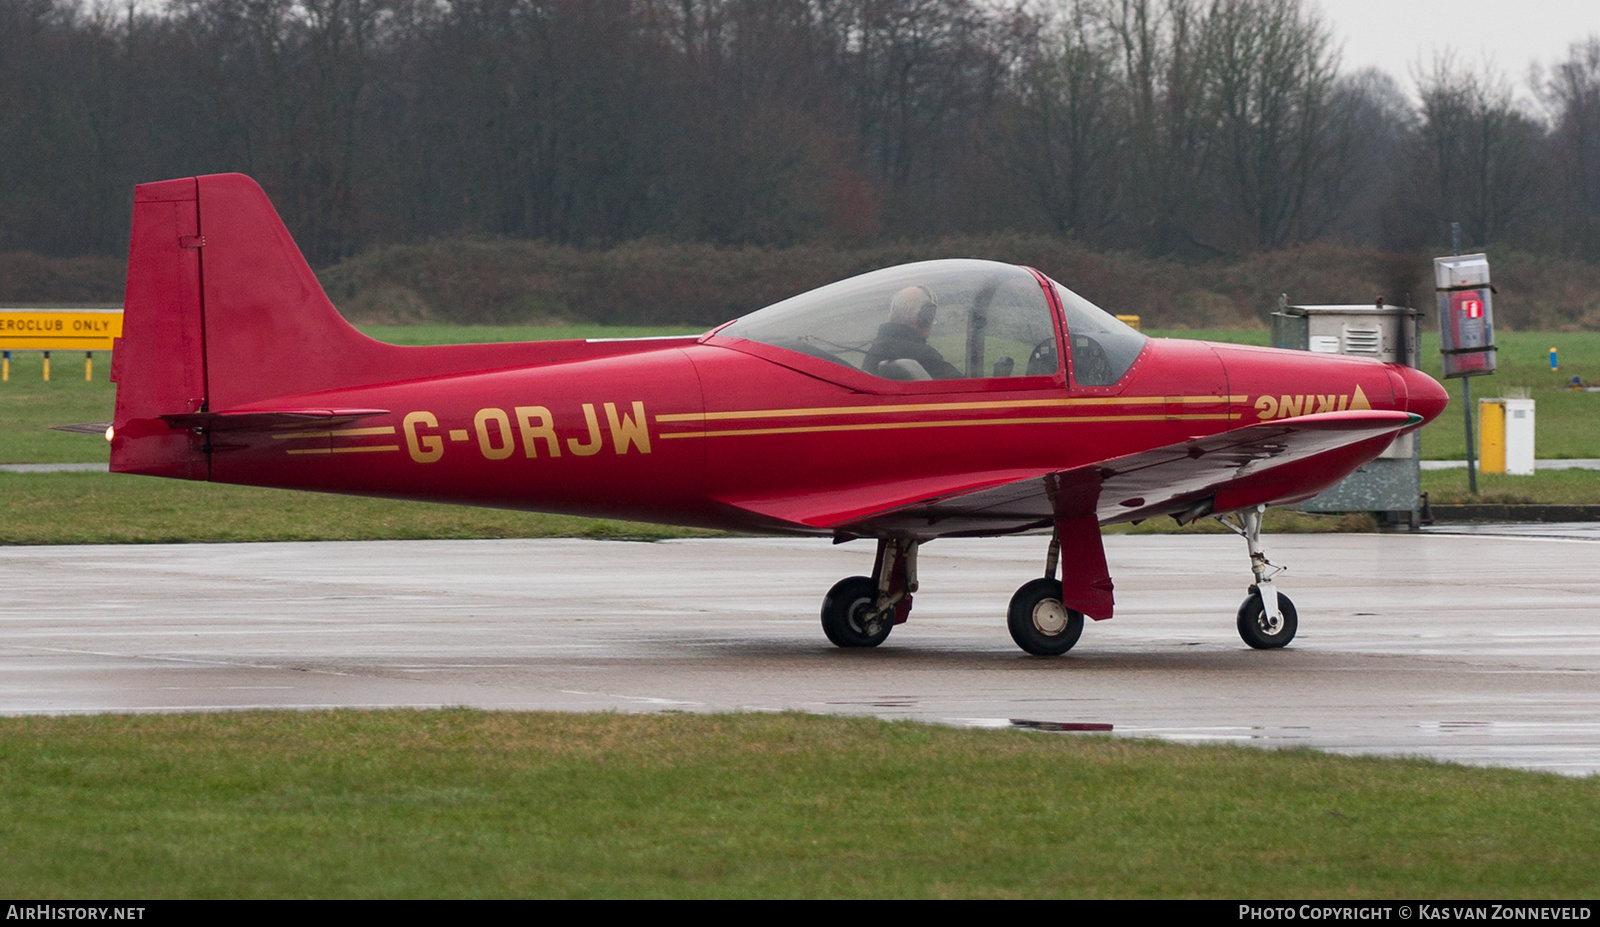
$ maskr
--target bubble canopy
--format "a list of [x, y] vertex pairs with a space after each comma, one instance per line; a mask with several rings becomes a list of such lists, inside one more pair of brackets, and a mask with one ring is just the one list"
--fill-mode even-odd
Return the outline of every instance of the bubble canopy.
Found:
[[1076, 384], [1084, 386], [1109, 386], [1125, 374], [1144, 346], [1145, 337], [1073, 292], [1019, 266], [979, 260], [944, 260], [898, 266], [861, 275], [804, 293], [744, 316], [715, 332], [718, 336], [743, 339], [815, 357], [887, 380], [976, 379], [1056, 375], [1061, 366], [1051, 302], [1045, 288], [1048, 281], [1064, 310]]

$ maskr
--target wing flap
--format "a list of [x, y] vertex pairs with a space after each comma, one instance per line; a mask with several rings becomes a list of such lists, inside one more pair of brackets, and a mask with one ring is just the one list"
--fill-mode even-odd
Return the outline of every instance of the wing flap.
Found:
[[772, 519], [813, 528], [830, 528], [869, 518], [876, 514], [922, 505], [932, 505], [955, 496], [1015, 485], [1047, 475], [1051, 471], [1022, 469], [894, 481], [890, 484], [872, 483], [804, 494], [721, 498], [722, 502]]

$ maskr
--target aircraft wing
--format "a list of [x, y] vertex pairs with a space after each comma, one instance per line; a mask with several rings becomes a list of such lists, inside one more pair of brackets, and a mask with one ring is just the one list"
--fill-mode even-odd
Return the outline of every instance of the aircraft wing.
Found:
[[1169, 514], [1192, 518], [1254, 506], [1300, 501], [1326, 489], [1380, 453], [1398, 432], [1422, 422], [1419, 415], [1388, 411], [1353, 411], [1317, 414], [1257, 424], [1070, 469], [1050, 471], [1000, 471], [877, 486], [862, 486], [804, 496], [765, 500], [724, 500], [769, 517], [832, 531], [841, 536], [872, 536], [886, 533], [924, 537], [1001, 534], [1052, 526], [1058, 519], [1094, 517], [1100, 525]]

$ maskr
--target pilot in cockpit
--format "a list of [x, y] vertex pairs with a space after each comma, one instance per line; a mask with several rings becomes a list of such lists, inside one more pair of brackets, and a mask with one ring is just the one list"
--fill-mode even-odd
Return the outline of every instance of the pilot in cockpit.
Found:
[[964, 376], [960, 370], [946, 361], [939, 351], [927, 342], [934, 325], [939, 303], [927, 286], [904, 287], [891, 299], [889, 321], [881, 325], [864, 359], [863, 368], [867, 373], [892, 379], [946, 379]]

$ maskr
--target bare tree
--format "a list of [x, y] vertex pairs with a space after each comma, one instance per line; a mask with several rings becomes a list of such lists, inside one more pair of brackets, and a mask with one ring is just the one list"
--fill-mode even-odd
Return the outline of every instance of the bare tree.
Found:
[[1091, 240], [1104, 232], [1114, 219], [1125, 172], [1128, 103], [1111, 34], [1086, 0], [1073, 0], [1047, 31], [1019, 75], [1017, 145], [1011, 159], [1030, 181], [1038, 201], [1056, 232]]
[[1561, 194], [1555, 198], [1554, 211], [1561, 219], [1564, 246], [1570, 251], [1591, 260], [1600, 259], [1600, 35], [1572, 45], [1566, 60], [1556, 65], [1542, 89], [1542, 96], [1553, 124], [1552, 147]]
[[1415, 171], [1411, 184], [1411, 207], [1427, 220], [1434, 241], [1444, 243], [1449, 222], [1460, 221], [1468, 245], [1479, 247], [1491, 243], [1515, 239], [1539, 208], [1540, 161], [1544, 129], [1516, 105], [1509, 85], [1489, 68], [1480, 71], [1464, 68], [1448, 55], [1436, 59], [1431, 69], [1418, 77], [1421, 108], [1418, 132], [1412, 147]]
[[1199, 46], [1203, 62], [1208, 148], [1213, 160], [1201, 176], [1215, 179], [1206, 192], [1218, 193], [1223, 215], [1235, 229], [1210, 227], [1224, 236], [1216, 244], [1224, 249], [1271, 248], [1312, 237], [1327, 220], [1316, 213], [1318, 181], [1342, 167], [1332, 104], [1337, 66], [1327, 26], [1297, 0], [1213, 0], [1201, 27]]
[[1198, 0], [1101, 0], [1100, 13], [1120, 53], [1127, 114], [1126, 188], [1128, 196], [1124, 219], [1134, 240], [1153, 253], [1169, 253], [1195, 247], [1187, 223], [1202, 211], [1195, 205], [1193, 193], [1205, 160], [1204, 137], [1200, 115], [1203, 74], [1197, 50], [1197, 34], [1201, 11]]
[[1326, 27], [1306, 0], [1020, 0], [168, 0], [0, 0], [0, 249], [114, 253], [125, 240], [128, 190], [139, 181], [236, 169], [259, 177], [315, 263], [326, 264], [375, 242], [467, 233], [603, 245], [648, 236], [773, 245], [1014, 230], [1054, 232], [1101, 246], [1196, 258], [1281, 246], [1330, 234], [1412, 248], [1461, 220], [1473, 242], [1500, 240], [1600, 257], [1600, 38], [1581, 43], [1538, 84], [1549, 130], [1495, 78], [1441, 63], [1421, 78], [1421, 112], [1373, 74], [1338, 77]]
[[1415, 133], [1417, 113], [1397, 81], [1385, 72], [1369, 68], [1337, 78], [1331, 94], [1329, 138], [1331, 147], [1329, 165], [1316, 179], [1308, 195], [1311, 210], [1307, 228], [1313, 237], [1333, 236], [1349, 242], [1375, 243], [1387, 250], [1411, 251], [1424, 243], [1414, 235], [1413, 225], [1392, 208], [1404, 177], [1406, 156], [1400, 144]]

